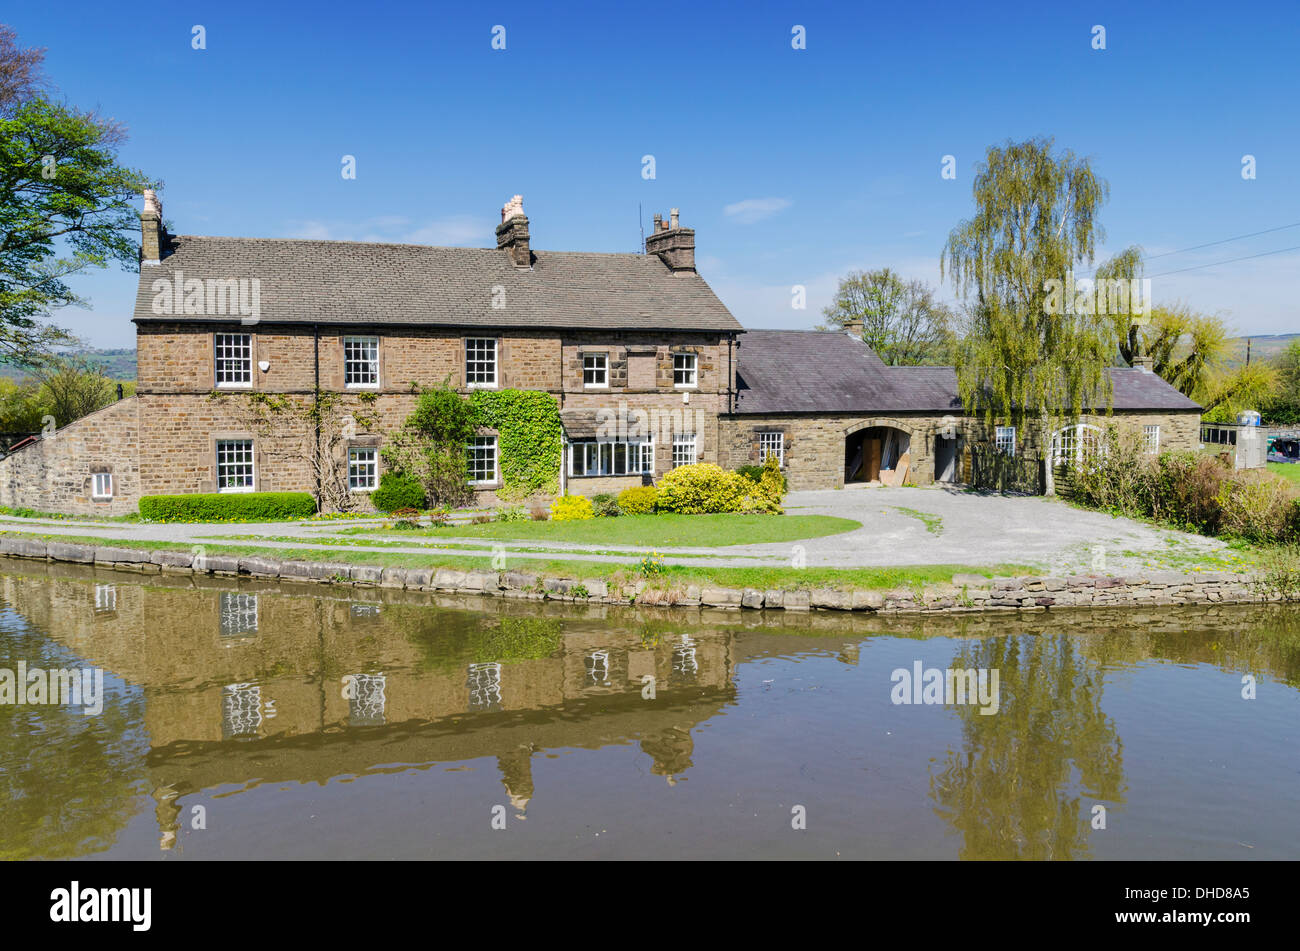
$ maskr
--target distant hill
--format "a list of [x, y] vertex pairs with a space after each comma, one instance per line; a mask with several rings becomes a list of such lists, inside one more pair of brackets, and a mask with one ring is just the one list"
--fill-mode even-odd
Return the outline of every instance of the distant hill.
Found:
[[[136, 349], [132, 348], [110, 349], [87, 348], [82, 350], [70, 351], [70, 355], [79, 356], [103, 367], [106, 375], [114, 380], [135, 380], [137, 371]], [[0, 359], [0, 376], [16, 379], [20, 379], [28, 375], [26, 370], [12, 365]]]
[[1224, 362], [1231, 367], [1245, 363], [1247, 352], [1247, 341], [1249, 341], [1250, 359], [1252, 363], [1262, 360], [1270, 360], [1280, 355], [1282, 351], [1294, 341], [1300, 340], [1300, 333], [1284, 334], [1260, 335], [1232, 338], [1229, 342], [1230, 348], [1228, 357]]

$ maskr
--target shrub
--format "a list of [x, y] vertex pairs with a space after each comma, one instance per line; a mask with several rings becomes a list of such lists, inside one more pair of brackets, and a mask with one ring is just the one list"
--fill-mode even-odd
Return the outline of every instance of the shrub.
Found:
[[758, 465], [743, 465], [734, 469], [737, 473], [749, 479], [757, 484], [761, 479], [763, 472], [763, 467]]
[[253, 492], [249, 493], [214, 493], [143, 496], [138, 503], [141, 517], [158, 522], [231, 522], [260, 521], [311, 517], [316, 511], [316, 502], [307, 492]]
[[530, 509], [529, 516], [532, 521], [546, 521], [549, 517], [547, 510], [540, 506], [536, 506]]
[[574, 520], [584, 520], [593, 518], [594, 514], [591, 501], [582, 495], [565, 495], [556, 498], [550, 508], [552, 519], [557, 521]]
[[1287, 531], [1288, 516], [1294, 503], [1290, 482], [1267, 472], [1248, 470], [1234, 473], [1221, 486], [1217, 501], [1220, 507], [1220, 532], [1259, 542], [1280, 540]]
[[658, 491], [653, 485], [645, 485], [631, 487], [624, 490], [618, 495], [618, 507], [623, 514], [632, 515], [653, 513], [656, 507]]
[[503, 522], [514, 522], [527, 521], [529, 518], [529, 512], [521, 505], [500, 508], [495, 514], [496, 521]]
[[622, 514], [618, 503], [613, 495], [603, 493], [593, 496], [591, 501], [594, 513], [596, 517], [615, 517]]
[[371, 499], [376, 509], [383, 512], [394, 512], [399, 509], [407, 508], [420, 509], [426, 506], [425, 490], [416, 478], [390, 471], [382, 474], [379, 486], [372, 494]]
[[663, 511], [685, 514], [701, 514], [739, 511], [744, 497], [754, 494], [755, 485], [743, 476], [710, 463], [698, 463], [678, 467], [670, 471], [660, 480], [657, 507]]
[[420, 528], [419, 513], [417, 509], [413, 507], [404, 507], [393, 510], [391, 513], [395, 519], [394, 528], [401, 530], [415, 530]]

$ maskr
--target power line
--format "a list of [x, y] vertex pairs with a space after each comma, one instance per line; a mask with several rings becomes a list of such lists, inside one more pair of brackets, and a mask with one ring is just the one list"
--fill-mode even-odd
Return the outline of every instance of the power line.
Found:
[[1223, 239], [1191, 247], [1154, 255], [1144, 256], [1144, 260], [1150, 260], [1214, 246], [1235, 241], [1297, 227], [1300, 227], [1300, 222], [1294, 223], [1247, 234]]
[[1188, 267], [1158, 274], [1149, 275], [1150, 278], [1166, 276], [1206, 268], [1248, 260], [1280, 253], [1300, 250], [1300, 245], [1274, 250], [1206, 264]]

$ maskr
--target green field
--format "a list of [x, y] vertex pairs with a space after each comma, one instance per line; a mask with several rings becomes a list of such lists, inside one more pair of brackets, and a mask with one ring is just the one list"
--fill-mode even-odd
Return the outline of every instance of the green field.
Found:
[[1267, 465], [1269, 471], [1287, 478], [1298, 485], [1300, 485], [1300, 463], [1293, 464], [1268, 462]]

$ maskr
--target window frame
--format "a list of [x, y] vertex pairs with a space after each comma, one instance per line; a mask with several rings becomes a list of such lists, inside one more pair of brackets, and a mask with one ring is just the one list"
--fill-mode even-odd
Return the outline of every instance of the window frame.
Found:
[[759, 466], [764, 465], [768, 454], [772, 454], [772, 448], [764, 446], [764, 441], [775, 438], [777, 442], [775, 451], [779, 468], [784, 468], [784, 435], [784, 431], [759, 431], [758, 435], [759, 455]]
[[[114, 485], [113, 474], [110, 472], [94, 472], [90, 474], [92, 478], [91, 495], [92, 500], [98, 500], [102, 501], [111, 500], [114, 496]], [[107, 481], [107, 492], [103, 492], [99, 491], [101, 478]]]
[[[214, 386], [219, 389], [236, 389], [251, 388], [253, 384], [253, 345], [252, 334], [248, 333], [214, 332], [213, 337], [213, 360]], [[246, 380], [221, 380], [223, 370], [229, 373], [229, 366], [224, 366], [235, 362], [237, 360], [243, 361]], [[246, 351], [244, 357], [223, 356], [223, 342], [236, 339], [241, 339], [246, 342], [240, 348]]]
[[1159, 424], [1144, 424], [1143, 429], [1144, 451], [1149, 454], [1158, 454], [1160, 450], [1161, 432], [1161, 428]]
[[[494, 337], [464, 337], [465, 382], [467, 389], [494, 389], [500, 386], [500, 348], [498, 339]], [[491, 343], [491, 378], [490, 382], [470, 380], [472, 373], [487, 375], [484, 370], [471, 370], [471, 364], [481, 364], [485, 362], [481, 357], [477, 358], [472, 356], [475, 350], [474, 344]]]
[[[698, 448], [697, 433], [678, 433], [673, 435], [671, 463], [673, 469], [686, 465], [698, 464]], [[679, 446], [686, 446], [689, 441], [690, 457], [689, 461], [678, 462]]]
[[[609, 440], [584, 439], [571, 441], [568, 457], [567, 475], [574, 478], [619, 477], [638, 477], [654, 474], [654, 445], [652, 440]], [[628, 462], [635, 446], [639, 468], [633, 471]], [[617, 471], [619, 447], [623, 447], [622, 456], [624, 472]], [[589, 462], [594, 458], [595, 462], [594, 472]], [[608, 471], [603, 463], [608, 457]], [[580, 472], [578, 464], [580, 458], [582, 463]]]
[[[345, 335], [343, 339], [344, 389], [378, 389], [380, 385], [380, 341], [378, 335]], [[368, 366], [374, 380], [367, 382], [352, 382], [349, 377], [353, 365]], [[355, 359], [349, 356], [349, 347], [373, 343], [373, 356], [364, 360]]]
[[994, 441], [994, 448], [996, 452], [1012, 457], [1016, 455], [1017, 441], [1017, 432], [1015, 426], [995, 426]]
[[[256, 490], [257, 478], [257, 465], [255, 440], [251, 438], [223, 438], [214, 440], [215, 472], [218, 493], [231, 493], [252, 492]], [[248, 472], [249, 480], [248, 484], [234, 487], [222, 487], [222, 447], [236, 443], [246, 443], [248, 447]], [[242, 461], [232, 465], [245, 465]]]
[[[673, 385], [675, 389], [698, 389], [699, 383], [699, 363], [698, 354], [691, 352], [674, 352], [672, 356], [673, 362]], [[684, 374], [689, 373], [689, 381], [680, 383], [677, 381], [679, 372]], [[684, 367], [678, 368], [678, 359], [689, 361], [690, 365], [689, 371]]]
[[[466, 476], [469, 484], [479, 486], [490, 486], [499, 484], [500, 474], [499, 441], [496, 435], [473, 436], [466, 445], [467, 459], [467, 467]], [[473, 475], [475, 471], [474, 463], [475, 459], [473, 454], [476, 449], [481, 448], [477, 444], [481, 442], [489, 442], [492, 450], [492, 479], [475, 479]]]
[[[368, 493], [375, 491], [379, 484], [379, 451], [377, 447], [369, 446], [349, 446], [347, 452], [347, 475], [349, 492]], [[353, 486], [354, 468], [355, 464], [354, 455], [365, 453], [371, 454], [370, 469], [370, 484], [366, 486]]]
[[[581, 356], [582, 362], [583, 384], [584, 389], [608, 389], [610, 385], [609, 380], [609, 352], [583, 352]], [[588, 382], [587, 376], [589, 372], [594, 373], [599, 372], [603, 382]], [[599, 368], [587, 366], [587, 360], [599, 360], [601, 364]]]

